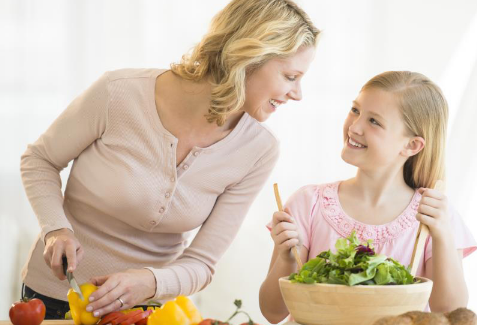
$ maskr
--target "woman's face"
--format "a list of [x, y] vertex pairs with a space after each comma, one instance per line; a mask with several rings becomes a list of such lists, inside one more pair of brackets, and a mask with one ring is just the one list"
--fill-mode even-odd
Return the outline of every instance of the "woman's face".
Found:
[[352, 107], [345, 122], [343, 130], [344, 141], [344, 145], [341, 156], [344, 161], [362, 169], [373, 171], [383, 168], [385, 169], [389, 167], [394, 170], [395, 164], [403, 164], [408, 157], [406, 155], [408, 146], [412, 137], [406, 127], [393, 94], [383, 90], [377, 89], [369, 89], [362, 91], [353, 103]]
[[246, 80], [246, 93], [245, 102], [242, 110], [260, 122], [267, 120], [270, 115], [277, 110], [279, 106], [286, 103], [289, 99], [294, 100], [301, 100], [302, 96], [301, 89], [301, 79], [308, 69], [310, 64], [314, 57], [315, 49], [311, 46], [307, 46], [299, 49], [293, 56], [283, 59], [272, 59], [267, 62], [248, 76]]

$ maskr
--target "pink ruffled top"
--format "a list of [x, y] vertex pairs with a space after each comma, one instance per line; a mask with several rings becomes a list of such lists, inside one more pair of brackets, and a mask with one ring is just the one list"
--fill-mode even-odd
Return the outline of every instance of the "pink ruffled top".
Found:
[[[413, 247], [419, 223], [415, 218], [421, 197], [421, 195], [416, 191], [409, 204], [402, 213], [389, 223], [378, 225], [365, 224], [354, 219], [344, 211], [339, 201], [338, 192], [340, 182], [325, 184], [304, 186], [293, 194], [287, 202], [285, 206], [286, 211], [296, 219], [302, 243], [309, 251], [309, 259], [314, 257], [323, 251], [330, 249], [334, 252], [334, 244], [338, 238], [348, 237], [354, 229], [358, 237], [362, 242], [372, 238], [376, 253], [394, 258], [404, 265], [409, 265], [412, 255]], [[477, 249], [477, 243], [459, 215], [454, 209], [450, 208], [450, 215], [452, 219], [454, 238], [457, 249], [462, 249], [465, 257]], [[426, 243], [425, 250], [417, 274], [422, 276], [424, 263], [432, 256], [432, 239], [429, 237]]]

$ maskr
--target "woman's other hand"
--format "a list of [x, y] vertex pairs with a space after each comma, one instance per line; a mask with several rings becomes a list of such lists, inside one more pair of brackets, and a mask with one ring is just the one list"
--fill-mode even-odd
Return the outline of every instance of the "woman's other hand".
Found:
[[71, 230], [65, 228], [49, 232], [45, 237], [45, 247], [43, 255], [45, 262], [52, 270], [54, 275], [61, 280], [67, 279], [63, 272], [62, 257], [66, 255], [68, 263], [68, 271], [73, 272], [83, 258], [84, 252], [81, 245]]
[[95, 317], [99, 317], [113, 311], [122, 310], [130, 308], [153, 297], [156, 291], [156, 281], [153, 273], [147, 269], [132, 269], [126, 271], [98, 277], [90, 279], [90, 282], [98, 286], [98, 290], [91, 294], [89, 299], [91, 303], [87, 307], [87, 311], [93, 312]]
[[272, 223], [271, 236], [279, 253], [280, 258], [286, 261], [294, 262], [294, 257], [291, 251], [291, 248], [298, 245], [300, 243], [298, 234], [297, 227], [293, 219], [289, 214], [285, 212], [278, 211], [274, 213]]

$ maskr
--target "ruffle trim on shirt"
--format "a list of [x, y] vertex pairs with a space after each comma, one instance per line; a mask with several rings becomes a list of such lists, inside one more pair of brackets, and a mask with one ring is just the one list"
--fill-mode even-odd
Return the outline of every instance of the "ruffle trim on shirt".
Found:
[[395, 239], [401, 235], [406, 230], [415, 226], [418, 222], [415, 218], [420, 201], [421, 195], [416, 191], [410, 203], [401, 214], [401, 215], [389, 223], [381, 225], [368, 225], [355, 220], [346, 214], [343, 210], [339, 201], [338, 192], [339, 182], [324, 185], [321, 190], [322, 194], [323, 215], [326, 221], [343, 237], [348, 237], [354, 229], [358, 237], [361, 241], [365, 241], [369, 239], [373, 239], [373, 244], [378, 245]]

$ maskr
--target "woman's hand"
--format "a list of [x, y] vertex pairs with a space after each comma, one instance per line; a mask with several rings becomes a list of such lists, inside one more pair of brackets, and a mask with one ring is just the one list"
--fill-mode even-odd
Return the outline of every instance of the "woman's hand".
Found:
[[63, 272], [62, 257], [66, 255], [68, 263], [68, 271], [73, 272], [82, 259], [84, 254], [84, 252], [81, 245], [71, 230], [65, 228], [49, 232], [45, 237], [45, 247], [43, 255], [46, 264], [50, 267], [57, 278], [63, 280], [67, 279]]
[[418, 213], [415, 218], [422, 223], [428, 226], [433, 240], [448, 240], [452, 234], [450, 218], [448, 211], [447, 198], [443, 193], [435, 189], [421, 188], [418, 190], [422, 197], [418, 209]]
[[98, 290], [91, 294], [89, 299], [91, 303], [87, 307], [87, 311], [92, 311], [95, 317], [99, 317], [113, 311], [122, 310], [131, 308], [135, 305], [153, 297], [156, 291], [156, 281], [153, 273], [147, 269], [133, 269], [104, 276], [97, 277], [90, 279], [90, 282], [98, 286]]
[[279, 253], [280, 258], [288, 262], [294, 262], [295, 260], [291, 250], [292, 247], [296, 246], [300, 243], [296, 225], [293, 219], [290, 215], [285, 212], [278, 211], [274, 213], [272, 223], [271, 236]]

